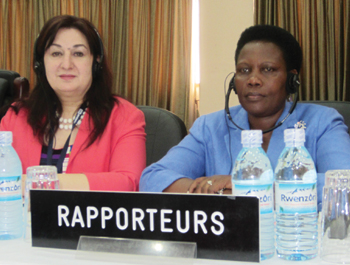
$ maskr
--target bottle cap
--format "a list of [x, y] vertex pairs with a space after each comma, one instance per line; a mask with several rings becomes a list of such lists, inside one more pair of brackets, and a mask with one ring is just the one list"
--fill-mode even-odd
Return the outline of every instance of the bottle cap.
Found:
[[260, 130], [243, 130], [241, 133], [241, 142], [243, 145], [250, 144], [259, 144], [261, 145], [263, 141], [262, 140], [262, 131]]
[[12, 142], [12, 132], [10, 131], [0, 131], [0, 144], [11, 144]]
[[287, 142], [292, 142], [290, 141], [297, 142], [305, 142], [305, 130], [301, 128], [299, 129], [288, 129], [284, 130], [284, 141]]

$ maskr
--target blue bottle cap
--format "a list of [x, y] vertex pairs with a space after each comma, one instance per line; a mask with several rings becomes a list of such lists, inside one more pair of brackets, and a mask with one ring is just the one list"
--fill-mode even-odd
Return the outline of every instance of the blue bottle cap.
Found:
[[288, 129], [284, 130], [284, 141], [287, 142], [293, 142], [304, 143], [305, 141], [305, 130], [301, 128], [297, 129]]
[[250, 144], [262, 144], [262, 131], [260, 130], [243, 130], [241, 133], [241, 142], [243, 145]]

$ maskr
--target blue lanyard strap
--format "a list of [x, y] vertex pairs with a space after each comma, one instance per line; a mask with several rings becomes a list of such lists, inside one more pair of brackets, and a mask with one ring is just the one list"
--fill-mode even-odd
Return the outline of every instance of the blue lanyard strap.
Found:
[[[57, 173], [62, 173], [63, 163], [64, 159], [66, 155], [70, 140], [72, 132], [83, 114], [86, 108], [86, 104], [83, 104], [79, 109], [77, 114], [74, 119], [73, 122], [72, 128], [70, 133], [60, 154], [60, 156], [58, 160], [56, 165], [57, 169]], [[53, 136], [51, 136], [49, 140], [48, 146], [47, 157], [47, 165], [52, 165], [53, 145]]]

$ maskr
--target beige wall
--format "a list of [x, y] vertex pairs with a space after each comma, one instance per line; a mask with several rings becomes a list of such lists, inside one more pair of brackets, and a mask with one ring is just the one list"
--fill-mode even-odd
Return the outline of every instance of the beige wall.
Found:
[[[200, 96], [199, 107], [200, 115], [207, 114], [224, 108], [225, 101], [224, 84], [226, 76], [231, 72], [235, 71], [234, 58], [234, 53], [238, 39], [242, 31], [253, 24], [253, 4], [254, 0], [199, 0], [200, 10]], [[231, 93], [230, 101], [230, 105], [235, 105], [239, 104], [237, 97], [234, 93]], [[230, 80], [228, 78], [227, 87]]]

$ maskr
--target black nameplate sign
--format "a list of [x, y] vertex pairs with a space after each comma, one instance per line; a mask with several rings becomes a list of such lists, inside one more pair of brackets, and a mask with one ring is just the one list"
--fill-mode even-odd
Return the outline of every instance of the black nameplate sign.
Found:
[[197, 242], [197, 258], [259, 262], [259, 201], [257, 197], [236, 197], [232, 196], [180, 194], [124, 192], [87, 192], [31, 190], [32, 232], [32, 246], [71, 249], [76, 249], [80, 236], [99, 236], [117, 238], [142, 239], [166, 241]]

